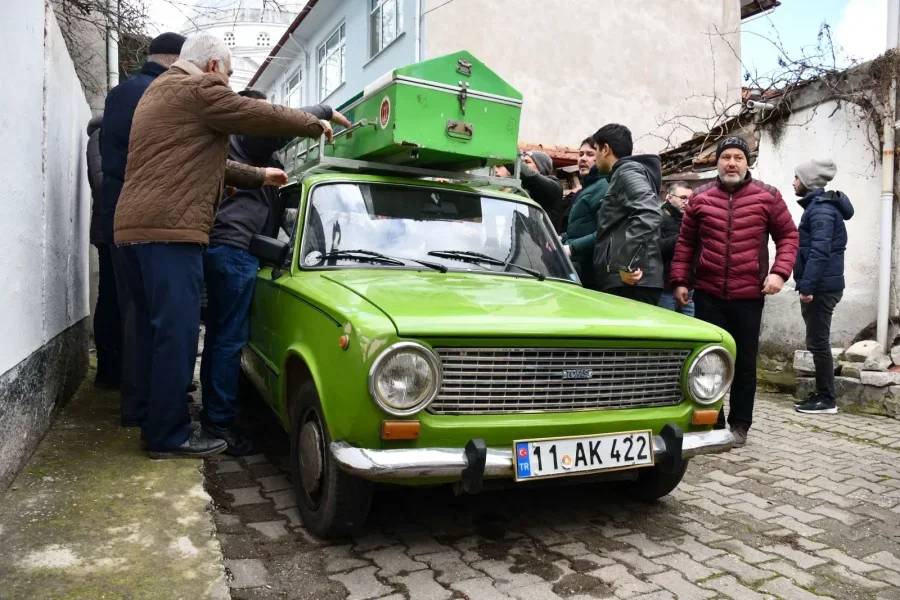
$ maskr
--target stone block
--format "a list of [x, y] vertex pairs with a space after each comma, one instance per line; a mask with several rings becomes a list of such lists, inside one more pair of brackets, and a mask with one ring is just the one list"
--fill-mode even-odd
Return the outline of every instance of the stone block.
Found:
[[877, 342], [869, 340], [865, 340], [852, 345], [844, 354], [846, 360], [852, 362], [865, 362], [868, 358], [880, 356], [884, 354], [884, 348]]
[[887, 356], [882, 355], [877, 357], [873, 356], [868, 358], [863, 365], [863, 371], [873, 371], [884, 372], [888, 370], [888, 368], [892, 366], [891, 358]]
[[893, 364], [900, 366], [900, 345], [899, 345], [892, 348], [890, 354], [891, 359]]
[[795, 397], [802, 400], [815, 391], [815, 379], [810, 377], [798, 377], [796, 380]]
[[860, 380], [864, 384], [879, 387], [900, 386], [900, 372], [886, 372], [862, 371]]
[[865, 363], [851, 362], [842, 361], [840, 364], [841, 368], [841, 376], [859, 379]]
[[804, 350], [798, 350], [794, 352], [793, 367], [794, 371], [798, 373], [815, 373], [815, 367], [813, 357], [811, 352]]

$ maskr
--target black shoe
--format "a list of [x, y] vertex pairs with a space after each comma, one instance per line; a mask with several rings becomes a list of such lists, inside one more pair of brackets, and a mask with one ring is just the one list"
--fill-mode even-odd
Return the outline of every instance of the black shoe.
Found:
[[204, 423], [201, 428], [206, 435], [223, 440], [227, 443], [228, 447], [226, 453], [233, 456], [247, 456], [255, 453], [255, 449], [251, 440], [243, 434], [236, 425], [222, 426], [210, 423]]
[[794, 402], [794, 408], [798, 408], [803, 405], [813, 402], [817, 401], [817, 396], [815, 392], [813, 392], [808, 394], [805, 398]]
[[202, 458], [218, 454], [226, 450], [227, 446], [226, 442], [220, 439], [210, 438], [202, 433], [192, 432], [189, 438], [181, 445], [171, 450], [159, 451], [149, 451], [150, 458], [157, 459], [184, 458]]
[[806, 414], [837, 414], [838, 410], [834, 403], [829, 402], [816, 398], [795, 408], [798, 412]]

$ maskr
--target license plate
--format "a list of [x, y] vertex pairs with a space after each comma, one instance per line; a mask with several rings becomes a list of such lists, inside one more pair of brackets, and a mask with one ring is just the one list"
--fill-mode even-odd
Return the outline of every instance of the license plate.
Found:
[[651, 430], [634, 432], [514, 442], [513, 447], [516, 463], [516, 481], [530, 480], [649, 466], [654, 464]]

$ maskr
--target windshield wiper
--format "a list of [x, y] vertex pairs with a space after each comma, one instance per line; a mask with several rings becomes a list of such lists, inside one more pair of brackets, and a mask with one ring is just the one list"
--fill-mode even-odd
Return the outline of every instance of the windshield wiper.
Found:
[[354, 250], [339, 250], [330, 252], [323, 255], [321, 259], [340, 258], [347, 258], [398, 266], [405, 266], [407, 261], [414, 262], [444, 273], [448, 271], [446, 266], [437, 263], [402, 257], [392, 257], [373, 251], [360, 249]]
[[540, 281], [545, 281], [545, 276], [542, 272], [522, 266], [518, 264], [498, 259], [485, 254], [470, 251], [450, 250], [429, 251], [427, 255], [443, 258], [459, 260], [463, 262], [473, 263], [484, 263], [498, 266], [509, 267], [515, 267], [526, 273], [535, 277]]

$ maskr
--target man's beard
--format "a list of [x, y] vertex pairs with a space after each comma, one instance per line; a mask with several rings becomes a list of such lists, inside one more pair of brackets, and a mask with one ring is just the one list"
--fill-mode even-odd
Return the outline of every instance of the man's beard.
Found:
[[720, 175], [720, 178], [724, 185], [728, 187], [733, 187], [739, 184], [744, 178], [738, 173], [728, 173]]

